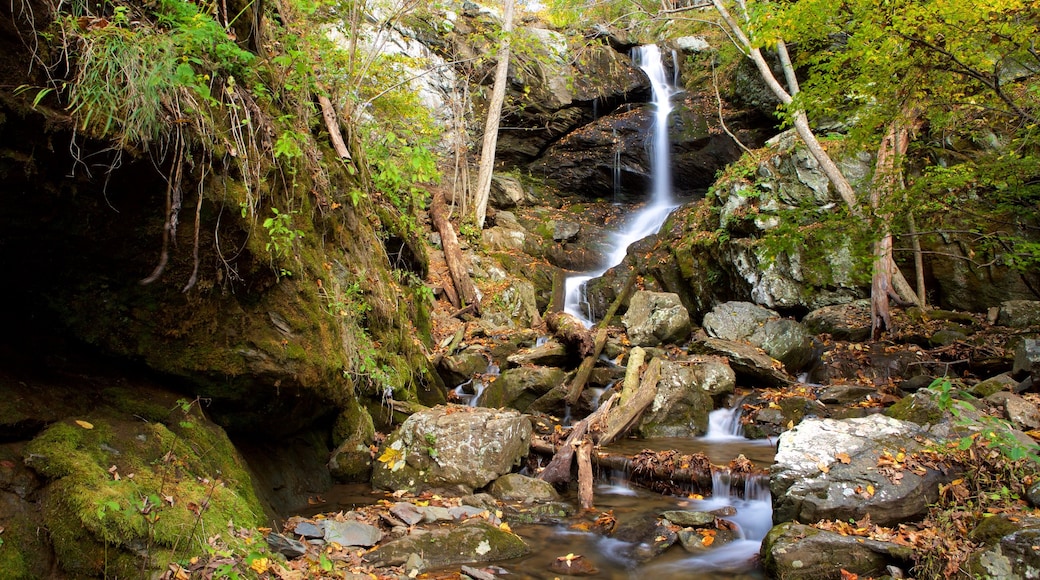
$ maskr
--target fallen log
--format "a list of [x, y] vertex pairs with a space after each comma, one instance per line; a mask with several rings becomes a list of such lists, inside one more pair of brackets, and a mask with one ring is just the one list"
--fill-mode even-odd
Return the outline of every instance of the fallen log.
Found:
[[596, 423], [609, 409], [617, 399], [618, 395], [615, 393], [594, 412], [574, 425], [569, 435], [558, 449], [552, 449], [553, 456], [550, 462], [537, 477], [550, 483], [559, 484], [568, 483], [571, 479], [571, 467], [574, 449], [588, 433], [590, 426]]
[[635, 275], [631, 273], [621, 293], [610, 306], [604, 317], [599, 324], [591, 353], [583, 360], [574, 378], [568, 388], [568, 393], [566, 399], [567, 404], [574, 405], [578, 400], [591, 374], [593, 368], [605, 345], [607, 337], [607, 329], [610, 321], [622, 303], [632, 291], [635, 281]]
[[597, 444], [605, 446], [624, 435], [638, 422], [644, 411], [653, 401], [657, 394], [657, 384], [660, 378], [661, 359], [653, 358], [648, 366], [637, 389], [630, 393], [623, 390], [620, 396], [620, 403], [606, 414], [605, 425], [602, 430], [595, 434]]
[[463, 259], [457, 236], [453, 227], [447, 216], [446, 204], [443, 190], [435, 187], [431, 202], [431, 218], [441, 237], [441, 244], [450, 275], [460, 302], [456, 307], [461, 308], [472, 306], [475, 314], [480, 315], [479, 299], [476, 288], [463, 263]]
[[591, 460], [592, 443], [587, 438], [583, 438], [581, 442], [576, 447], [576, 453], [578, 469], [578, 494], [580, 507], [584, 510], [593, 508], [593, 492], [594, 478]]
[[[720, 472], [728, 474], [730, 489], [737, 495], [743, 494], [747, 481], [767, 477], [769, 470], [756, 468], [741, 455], [728, 466], [714, 466], [705, 455], [698, 453], [687, 455], [673, 450], [658, 452], [646, 450], [632, 456], [628, 456], [597, 449], [590, 456], [591, 464], [600, 469], [607, 469], [624, 473], [631, 482], [658, 490], [663, 485], [678, 490], [684, 486], [688, 486], [699, 492], [709, 494], [713, 491], [713, 473]], [[551, 442], [541, 438], [532, 438], [531, 451], [544, 454], [558, 454], [558, 450]]]

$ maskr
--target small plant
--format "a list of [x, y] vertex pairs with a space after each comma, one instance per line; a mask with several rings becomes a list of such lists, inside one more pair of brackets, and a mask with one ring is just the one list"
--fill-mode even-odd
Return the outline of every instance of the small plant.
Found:
[[292, 229], [292, 216], [288, 213], [281, 212], [276, 208], [271, 208], [273, 216], [265, 219], [263, 225], [269, 235], [270, 241], [265, 245], [265, 249], [277, 257], [288, 258], [290, 254], [295, 241], [304, 237], [302, 230]]

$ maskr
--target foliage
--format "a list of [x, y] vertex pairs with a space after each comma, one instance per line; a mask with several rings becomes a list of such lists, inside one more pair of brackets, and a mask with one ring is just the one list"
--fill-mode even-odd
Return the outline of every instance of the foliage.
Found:
[[304, 234], [301, 230], [292, 228], [292, 214], [280, 212], [277, 208], [271, 207], [272, 216], [265, 219], [263, 225], [267, 232], [270, 240], [264, 248], [278, 258], [287, 258], [291, 256], [294, 241], [304, 238]]

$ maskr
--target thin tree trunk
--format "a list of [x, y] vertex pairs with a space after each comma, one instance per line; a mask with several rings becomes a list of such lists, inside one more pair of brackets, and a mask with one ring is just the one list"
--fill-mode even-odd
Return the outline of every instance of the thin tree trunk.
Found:
[[916, 278], [916, 291], [919, 303], [919, 306], [923, 308], [927, 306], [925, 281], [922, 249], [913, 212], [908, 213], [908, 225], [913, 252]]
[[484, 225], [495, 159], [498, 131], [505, 94], [510, 56], [510, 37], [513, 26], [513, 18], [514, 0], [505, 0], [501, 44], [493, 89], [489, 104], [479, 168], [475, 208], [476, 227], [482, 229]]
[[454, 228], [448, 219], [446, 205], [443, 191], [439, 188], [435, 188], [431, 202], [431, 218], [441, 237], [441, 242], [447, 266], [460, 301], [464, 303], [458, 306], [473, 306], [475, 314], [479, 315], [479, 300], [475, 285], [469, 276], [463, 262], [462, 254]]

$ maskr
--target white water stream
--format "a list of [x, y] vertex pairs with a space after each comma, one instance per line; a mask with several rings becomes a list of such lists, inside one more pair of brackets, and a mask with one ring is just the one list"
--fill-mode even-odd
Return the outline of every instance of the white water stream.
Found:
[[623, 260], [630, 244], [657, 232], [667, 217], [677, 206], [672, 196], [670, 157], [670, 148], [667, 123], [672, 107], [670, 99], [676, 90], [667, 77], [659, 48], [655, 44], [634, 48], [633, 55], [635, 62], [649, 77], [652, 87], [655, 116], [650, 149], [652, 191], [648, 204], [630, 218], [623, 229], [611, 237], [611, 249], [599, 270], [569, 277], [565, 283], [565, 300], [564, 311], [577, 317], [590, 327], [594, 321], [594, 314], [589, 307], [584, 291], [586, 282], [602, 275]]

